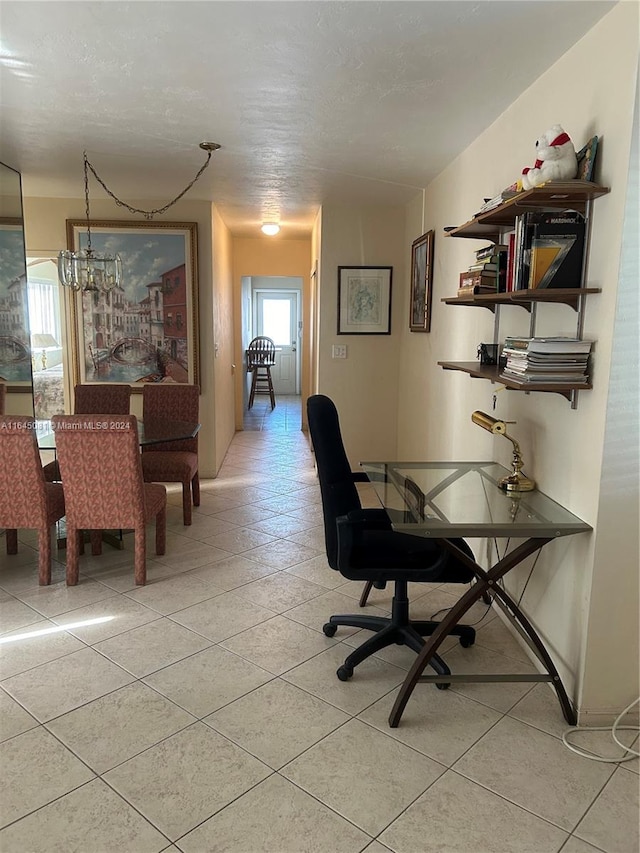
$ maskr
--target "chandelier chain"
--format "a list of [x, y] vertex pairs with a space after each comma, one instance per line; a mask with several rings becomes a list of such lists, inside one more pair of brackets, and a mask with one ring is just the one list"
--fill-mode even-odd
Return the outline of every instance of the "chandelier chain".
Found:
[[[87, 167], [104, 190], [115, 202], [117, 206], [125, 207], [131, 213], [144, 215], [145, 219], [150, 220], [156, 215], [164, 213], [184, 196], [198, 180], [209, 164], [213, 152], [210, 149], [207, 153], [207, 159], [190, 183], [174, 198], [162, 207], [149, 210], [138, 209], [119, 199], [107, 186], [97, 173], [95, 169], [88, 159], [85, 151], [84, 153], [85, 171], [85, 194], [87, 201], [87, 222], [89, 219], [88, 194], [88, 180]], [[91, 242], [89, 226], [88, 227], [88, 248], [91, 249]]]
[[91, 239], [90, 216], [89, 193], [88, 171], [87, 166], [89, 165], [86, 153], [84, 151], [84, 178], [85, 200], [85, 208], [87, 224], [87, 250], [90, 255], [91, 253]]

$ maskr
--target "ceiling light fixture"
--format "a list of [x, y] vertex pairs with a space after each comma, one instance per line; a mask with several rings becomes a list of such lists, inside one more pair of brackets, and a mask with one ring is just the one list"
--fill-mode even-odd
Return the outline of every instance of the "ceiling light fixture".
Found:
[[274, 236], [279, 233], [280, 229], [280, 225], [276, 223], [263, 223], [261, 227], [262, 232], [266, 235], [270, 236]]
[[119, 254], [98, 253], [92, 248], [89, 193], [89, 171], [118, 206], [124, 207], [131, 213], [143, 215], [147, 220], [151, 220], [154, 216], [165, 212], [186, 194], [199, 178], [208, 166], [213, 152], [221, 147], [217, 142], [202, 142], [199, 147], [207, 152], [207, 159], [190, 183], [174, 198], [163, 207], [147, 210], [135, 208], [118, 198], [106, 185], [87, 158], [86, 150], [83, 154], [87, 247], [77, 251], [62, 249], [58, 256], [58, 269], [60, 284], [75, 291], [109, 291], [120, 285], [122, 278], [122, 261]]

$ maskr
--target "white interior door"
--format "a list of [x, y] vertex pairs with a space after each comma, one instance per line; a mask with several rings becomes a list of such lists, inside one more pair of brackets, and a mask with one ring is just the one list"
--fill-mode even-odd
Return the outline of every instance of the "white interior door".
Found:
[[271, 372], [275, 393], [285, 395], [299, 394], [298, 369], [299, 356], [298, 337], [298, 313], [299, 295], [297, 291], [257, 291], [256, 296], [256, 334], [270, 337], [276, 343], [276, 363]]

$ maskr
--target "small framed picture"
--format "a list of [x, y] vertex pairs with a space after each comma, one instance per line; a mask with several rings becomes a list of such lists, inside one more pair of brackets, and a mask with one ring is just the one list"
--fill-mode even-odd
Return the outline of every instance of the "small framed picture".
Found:
[[413, 242], [411, 252], [410, 329], [412, 331], [429, 332], [431, 325], [431, 315], [434, 237], [435, 233], [432, 229]]
[[391, 331], [391, 301], [392, 267], [361, 267], [339, 266], [338, 271], [338, 334], [371, 334], [388, 335]]
[[598, 137], [594, 136], [589, 141], [576, 155], [578, 165], [577, 178], [582, 180], [591, 181], [593, 180], [596, 155], [598, 144]]

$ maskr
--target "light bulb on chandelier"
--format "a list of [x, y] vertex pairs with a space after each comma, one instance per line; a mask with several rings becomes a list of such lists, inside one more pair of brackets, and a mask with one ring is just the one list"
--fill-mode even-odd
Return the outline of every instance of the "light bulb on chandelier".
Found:
[[68, 250], [60, 250], [58, 257], [58, 271], [60, 284], [75, 291], [109, 291], [121, 285], [122, 277], [122, 261], [119, 254], [99, 253], [92, 248], [89, 193], [89, 171], [118, 206], [124, 207], [131, 213], [143, 215], [147, 220], [151, 220], [155, 215], [163, 213], [181, 199], [196, 182], [208, 166], [213, 152], [221, 147], [217, 142], [202, 142], [199, 147], [207, 152], [207, 159], [190, 183], [173, 199], [161, 208], [146, 210], [135, 208], [118, 198], [106, 185], [87, 158], [86, 150], [83, 154], [87, 247], [78, 251]]

